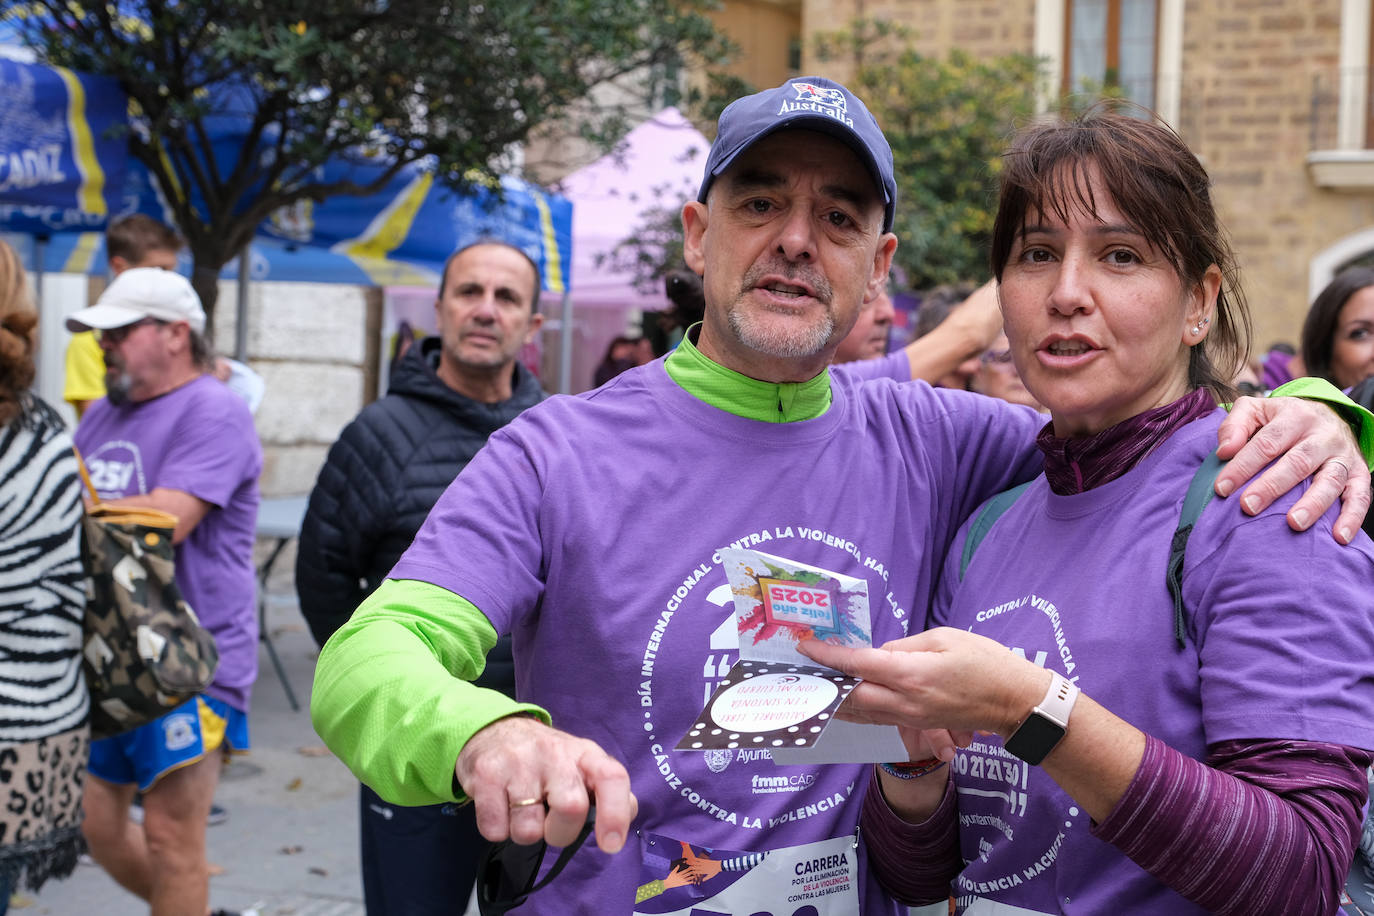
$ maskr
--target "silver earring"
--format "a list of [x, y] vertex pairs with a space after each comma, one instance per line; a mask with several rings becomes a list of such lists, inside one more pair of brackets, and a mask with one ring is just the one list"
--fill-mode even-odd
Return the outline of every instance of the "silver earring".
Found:
[[1200, 335], [1205, 327], [1210, 323], [1210, 318], [1204, 317], [1192, 328], [1192, 332], [1196, 335]]

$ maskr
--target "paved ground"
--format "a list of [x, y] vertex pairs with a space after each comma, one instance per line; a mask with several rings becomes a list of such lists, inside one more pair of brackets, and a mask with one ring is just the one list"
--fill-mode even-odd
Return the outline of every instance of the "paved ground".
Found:
[[[294, 560], [289, 549], [279, 560], [269, 589], [268, 630], [303, 709], [293, 712], [265, 650], [260, 646], [260, 674], [254, 691], [251, 718], [252, 754], [231, 764], [217, 792], [217, 801], [229, 811], [228, 822], [208, 829], [209, 857], [215, 873], [211, 880], [211, 906], [235, 910], [256, 906], [262, 916], [363, 916], [357, 847], [357, 783], [339, 761], [326, 753], [310, 725], [307, 708], [316, 650], [297, 609], [290, 573]], [[146, 916], [146, 905], [120, 888], [96, 865], [83, 865], [67, 880], [48, 883], [38, 895], [22, 893], [14, 898], [10, 912], [16, 916], [81, 916]]]

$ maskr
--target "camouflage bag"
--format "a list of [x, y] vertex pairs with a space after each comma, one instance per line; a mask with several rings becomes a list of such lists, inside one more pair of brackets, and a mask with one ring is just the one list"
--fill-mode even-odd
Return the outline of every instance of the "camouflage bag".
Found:
[[176, 517], [155, 509], [101, 505], [82, 462], [81, 473], [92, 501], [82, 520], [82, 552], [86, 569], [87, 603], [83, 626], [83, 668], [91, 698], [92, 739], [112, 737], [152, 721], [201, 692], [209, 685], [219, 662], [215, 639], [202, 625], [176, 585], [172, 538]]

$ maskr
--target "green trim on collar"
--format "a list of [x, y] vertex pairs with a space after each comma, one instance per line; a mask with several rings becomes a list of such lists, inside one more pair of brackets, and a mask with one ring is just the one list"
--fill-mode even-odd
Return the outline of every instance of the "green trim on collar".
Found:
[[765, 422], [782, 423], [814, 419], [824, 414], [831, 404], [832, 395], [828, 368], [809, 380], [798, 383], [772, 383], [753, 379], [720, 365], [704, 355], [692, 342], [693, 332], [701, 325], [695, 325], [684, 336], [681, 343], [666, 359], [664, 366], [671, 379], [691, 395], [712, 406], [738, 416]]

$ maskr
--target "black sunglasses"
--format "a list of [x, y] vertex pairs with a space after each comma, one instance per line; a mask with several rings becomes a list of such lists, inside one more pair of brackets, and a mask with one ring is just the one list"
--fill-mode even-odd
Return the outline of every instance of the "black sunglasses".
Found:
[[563, 848], [547, 874], [536, 882], [548, 844], [542, 840], [534, 844], [522, 845], [506, 840], [489, 845], [479, 861], [477, 873], [477, 900], [480, 916], [499, 916], [523, 904], [531, 894], [547, 885], [560, 873], [593, 831], [595, 816], [595, 807], [590, 805], [586, 822], [573, 842]]
[[119, 344], [138, 328], [149, 324], [164, 325], [168, 322], [148, 316], [123, 326], [99, 331], [99, 339], [114, 344]]

